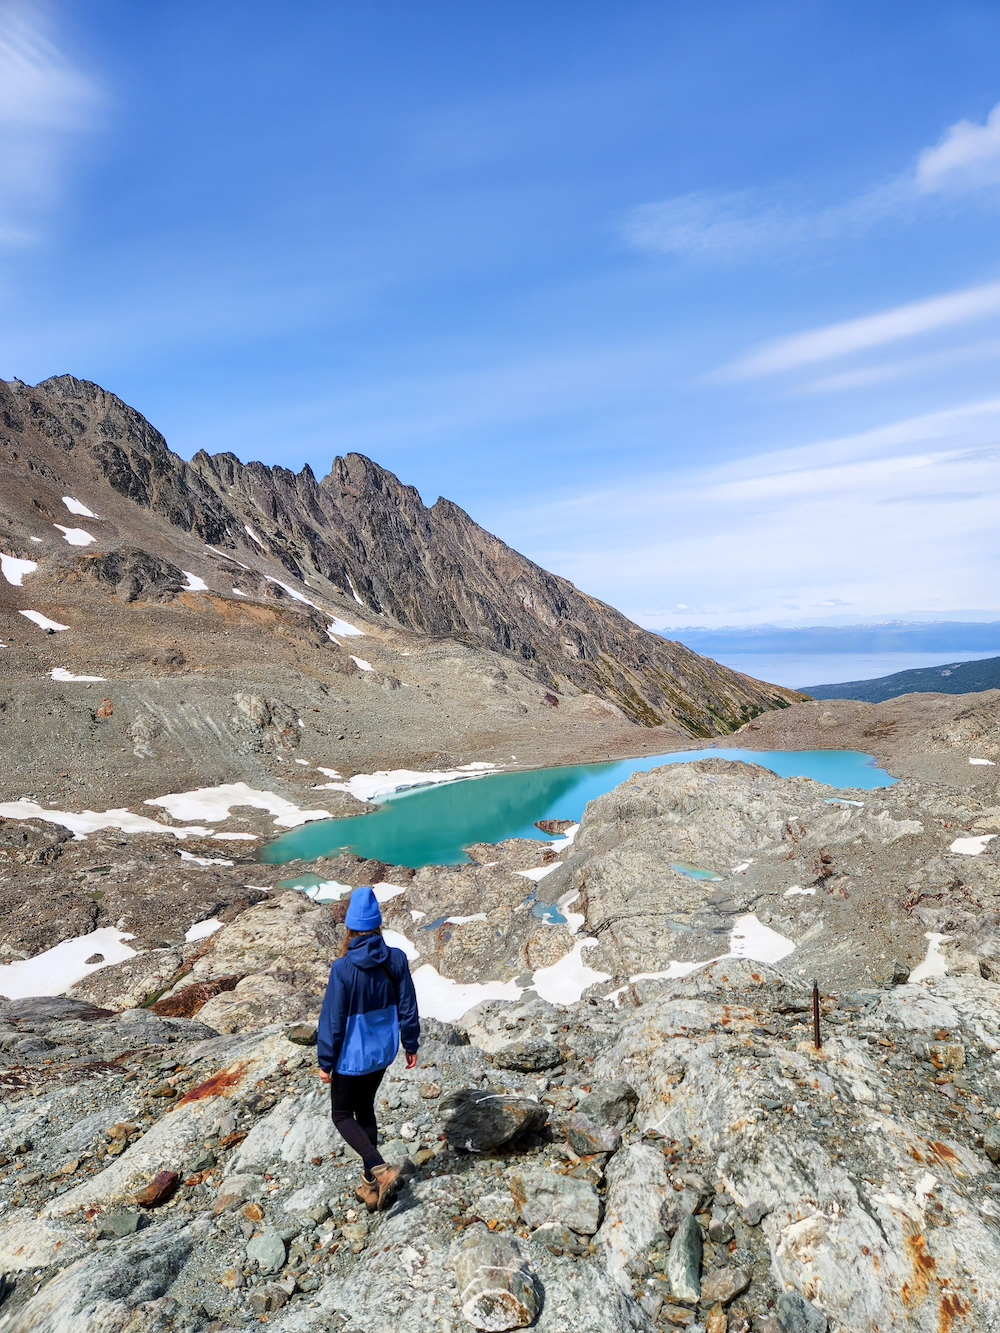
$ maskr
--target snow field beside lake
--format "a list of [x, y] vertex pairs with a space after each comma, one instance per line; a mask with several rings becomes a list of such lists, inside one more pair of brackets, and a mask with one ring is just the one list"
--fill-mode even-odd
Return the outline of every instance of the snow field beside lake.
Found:
[[[333, 781], [315, 786], [314, 790], [338, 790], [346, 792], [360, 801], [376, 803], [399, 792], [483, 776], [488, 772], [496, 771], [496, 765], [479, 761], [461, 766], [456, 769], [426, 772], [403, 770], [379, 771], [373, 774], [357, 774], [345, 781]], [[328, 775], [339, 777], [336, 771], [319, 767], [318, 771]]]
[[327, 810], [302, 810], [290, 801], [272, 792], [253, 789], [243, 782], [238, 782], [173, 794], [147, 800], [144, 804], [162, 807], [175, 819], [203, 819], [209, 822], [216, 822], [227, 819], [233, 806], [246, 806], [266, 810], [275, 816], [274, 825], [289, 828], [314, 820], [331, 818]]

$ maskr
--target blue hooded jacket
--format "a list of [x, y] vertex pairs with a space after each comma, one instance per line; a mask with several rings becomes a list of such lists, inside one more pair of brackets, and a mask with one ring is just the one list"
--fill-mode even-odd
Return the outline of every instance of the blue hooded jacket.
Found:
[[[420, 1030], [416, 997], [405, 954], [399, 949], [389, 947], [378, 933], [353, 940], [346, 955], [332, 964], [318, 1026], [318, 1064], [324, 1071], [354, 1076], [386, 1068], [396, 1056], [401, 1038], [407, 1053], [417, 1052]], [[393, 987], [384, 969], [392, 973], [398, 995], [398, 1009]]]

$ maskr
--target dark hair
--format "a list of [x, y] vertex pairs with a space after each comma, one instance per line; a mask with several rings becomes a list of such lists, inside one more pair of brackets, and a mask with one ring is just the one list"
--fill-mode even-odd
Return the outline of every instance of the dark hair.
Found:
[[378, 934], [381, 935], [382, 929], [381, 925], [373, 929], [365, 930], [356, 930], [347, 928], [340, 948], [339, 958], [346, 955], [351, 944], [354, 940], [365, 936]]

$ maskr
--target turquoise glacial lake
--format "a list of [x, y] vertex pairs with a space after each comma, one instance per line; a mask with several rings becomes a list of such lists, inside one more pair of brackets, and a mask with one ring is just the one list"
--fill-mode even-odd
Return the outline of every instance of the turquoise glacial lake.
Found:
[[261, 848], [258, 858], [270, 864], [329, 855], [347, 850], [364, 857], [416, 868], [428, 864], [454, 864], [470, 860], [463, 848], [475, 842], [493, 842], [516, 836], [545, 839], [533, 822], [545, 818], [579, 820], [588, 802], [626, 780], [632, 774], [667, 764], [714, 758], [749, 761], [767, 767], [782, 776], [806, 776], [835, 788], [870, 790], [891, 785], [897, 780], [878, 766], [874, 757], [861, 752], [841, 750], [787, 751], [753, 751], [718, 747], [656, 755], [622, 761], [497, 773], [433, 787], [409, 789], [386, 798], [377, 812], [346, 818], [309, 822]]

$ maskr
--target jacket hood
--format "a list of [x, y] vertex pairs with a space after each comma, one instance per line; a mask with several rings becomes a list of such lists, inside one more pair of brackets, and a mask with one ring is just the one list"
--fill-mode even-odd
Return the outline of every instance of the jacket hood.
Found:
[[368, 970], [379, 967], [389, 960], [389, 948], [380, 934], [375, 935], [365, 936], [352, 942], [348, 950], [347, 956], [353, 964], [362, 969]]

